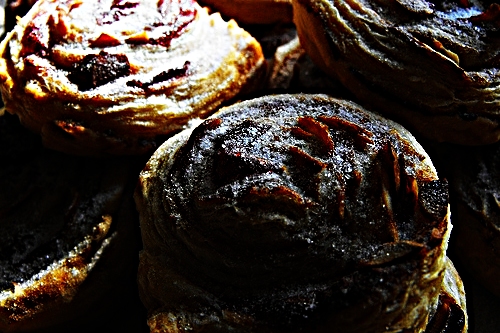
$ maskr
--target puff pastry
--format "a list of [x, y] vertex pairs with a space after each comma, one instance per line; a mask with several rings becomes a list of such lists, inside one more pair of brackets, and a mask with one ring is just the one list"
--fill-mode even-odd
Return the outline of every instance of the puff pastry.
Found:
[[206, 117], [222, 104], [240, 94], [256, 88], [265, 68], [265, 62], [260, 45], [233, 21], [225, 22], [218, 13], [210, 15], [193, 0], [137, 1], [123, 1], [39, 0], [0, 45], [0, 89], [8, 112], [17, 114], [24, 126], [42, 135], [44, 144], [48, 147], [74, 154], [98, 155], [119, 154], [140, 154], [151, 151], [168, 136], [181, 129], [193, 118]]
[[269, 95], [238, 103], [223, 109], [205, 121], [170, 138], [157, 150], [141, 173], [135, 197], [140, 219], [144, 250], [140, 253], [139, 280], [140, 296], [149, 311], [148, 323], [152, 332], [323, 332], [330, 332], [332, 328], [342, 332], [422, 332], [436, 307], [446, 265], [445, 255], [450, 229], [447, 184], [438, 178], [432, 162], [411, 134], [399, 125], [369, 112], [354, 103], [322, 95]]
[[136, 274], [137, 270], [137, 255], [141, 242], [137, 236], [138, 222], [132, 199], [132, 191], [141, 163], [122, 158], [110, 160], [93, 159], [65, 155], [42, 147], [39, 136], [23, 129], [14, 115], [6, 114], [0, 117], [0, 253], [0, 332], [82, 332], [95, 331], [97, 326], [109, 332], [142, 327], [144, 311], [137, 294]]
[[498, 5], [492, 2], [475, 0], [431, 2], [422, 0], [373, 1], [369, 0], [294, 0], [294, 18], [302, 44], [314, 61], [330, 75], [340, 80], [356, 97], [365, 106], [398, 121], [416, 135], [438, 141], [472, 145], [486, 144], [498, 141], [500, 137], [500, 113], [498, 55], [500, 40], [496, 32], [499, 24]]

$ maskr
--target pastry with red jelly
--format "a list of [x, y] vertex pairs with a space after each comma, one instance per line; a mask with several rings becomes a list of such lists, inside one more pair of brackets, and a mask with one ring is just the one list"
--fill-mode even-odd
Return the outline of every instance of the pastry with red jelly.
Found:
[[153, 155], [141, 173], [135, 196], [140, 218], [143, 247], [140, 257], [138, 282], [141, 298], [148, 311], [148, 322], [151, 332], [332, 332], [422, 332], [432, 323], [434, 329], [446, 327], [451, 321], [465, 333], [467, 324], [461, 283], [445, 258], [450, 227], [447, 181], [439, 178], [430, 158], [413, 136], [401, 126], [366, 110], [353, 102], [324, 95], [287, 94], [261, 97], [240, 102], [224, 108], [198, 125], [189, 128], [168, 139]]
[[8, 112], [18, 115], [24, 126], [41, 135], [45, 146], [72, 154], [89, 155], [127, 155], [151, 152], [168, 136], [183, 129], [193, 118], [205, 118], [224, 103], [256, 88], [266, 64], [259, 43], [233, 21], [224, 21], [218, 13], [210, 14], [193, 0], [131, 1], [112, 0], [96, 1], [66, 0], [40, 0], [17, 24], [0, 46], [0, 89]]

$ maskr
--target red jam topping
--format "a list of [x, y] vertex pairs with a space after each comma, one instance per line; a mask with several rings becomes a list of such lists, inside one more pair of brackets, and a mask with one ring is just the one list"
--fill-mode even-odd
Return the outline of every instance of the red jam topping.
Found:
[[109, 54], [103, 51], [96, 55], [92, 54], [86, 56], [79, 62], [75, 63], [70, 75], [68, 76], [71, 81], [79, 86], [80, 90], [88, 90], [107, 83], [130, 73], [130, 65], [126, 56], [122, 54]]

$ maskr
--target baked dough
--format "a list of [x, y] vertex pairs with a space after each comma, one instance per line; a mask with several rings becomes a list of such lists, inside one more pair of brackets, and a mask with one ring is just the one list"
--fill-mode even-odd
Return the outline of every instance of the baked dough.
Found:
[[138, 236], [138, 221], [132, 198], [132, 190], [142, 163], [126, 158], [106, 160], [69, 156], [42, 147], [39, 136], [28, 131], [20, 125], [16, 116], [6, 114], [0, 117], [0, 253], [0, 332], [8, 333], [13, 332], [83, 332], [96, 331], [97, 326], [104, 331], [123, 331], [142, 328], [144, 309], [138, 297], [136, 278], [140, 240]]
[[330, 332], [332, 327], [341, 332], [420, 332], [425, 329], [430, 315], [436, 307], [446, 264], [445, 253], [450, 230], [447, 184], [439, 179], [429, 157], [410, 133], [396, 123], [372, 114], [354, 103], [322, 95], [274, 95], [241, 102], [223, 109], [205, 121], [170, 138], [157, 150], [141, 173], [135, 197], [140, 219], [144, 249], [141, 253], [138, 279], [141, 298], [149, 312], [148, 323], [152, 332], [323, 332]]
[[498, 62], [499, 39], [496, 33], [498, 25], [498, 4], [477, 0], [432, 2], [421, 0], [374, 1], [368, 0], [294, 0], [294, 19], [302, 45], [314, 61], [330, 75], [340, 80], [365, 107], [379, 112], [401, 123], [415, 135], [438, 141], [470, 145], [494, 143], [500, 139], [500, 92]]
[[222, 104], [242, 93], [249, 92], [256, 87], [263, 74], [265, 63], [260, 45], [233, 21], [225, 22], [218, 13], [210, 15], [192, 0], [172, 1], [123, 1], [39, 0], [0, 45], [0, 89], [8, 111], [19, 116], [23, 125], [42, 136], [44, 144], [48, 147], [69, 153], [91, 155], [128, 154], [140, 154], [153, 151], [166, 137], [180, 130], [193, 118], [206, 117]]

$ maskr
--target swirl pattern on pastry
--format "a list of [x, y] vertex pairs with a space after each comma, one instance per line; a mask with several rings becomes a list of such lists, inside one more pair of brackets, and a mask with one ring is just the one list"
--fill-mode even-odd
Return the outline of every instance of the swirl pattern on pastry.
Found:
[[478, 145], [496, 142], [500, 139], [500, 111], [498, 57], [500, 42], [497, 32], [499, 23], [499, 4], [488, 1], [474, 0], [433, 2], [417, 0], [378, 1], [364, 0], [347, 1], [339, 0], [294, 0], [294, 18], [302, 44], [316, 63], [331, 75], [341, 80], [363, 104], [368, 105], [403, 124], [414, 133], [439, 141]]
[[223, 103], [246, 91], [250, 91], [260, 78], [265, 63], [260, 45], [233, 21], [225, 22], [218, 13], [210, 15], [193, 0], [132, 1], [108, 0], [103, 1], [57, 0], [40, 0], [6, 38], [1, 46], [0, 87], [8, 111], [19, 115], [23, 125], [42, 135], [46, 146], [69, 153], [94, 155], [107, 154], [139, 154], [156, 148], [157, 141], [181, 129], [193, 118], [207, 116]]
[[407, 329], [414, 333], [426, 326], [430, 310], [435, 306], [445, 267], [445, 250], [449, 232], [447, 184], [439, 179], [427, 155], [409, 132], [397, 124], [366, 111], [354, 103], [322, 95], [274, 95], [242, 102], [223, 109], [196, 127], [185, 130], [166, 141], [155, 153], [142, 172], [136, 194], [144, 247], [141, 257], [139, 275], [141, 298], [149, 310], [151, 331], [181, 332], [188, 328], [194, 331], [226, 332], [230, 329], [240, 332], [322, 332], [332, 327], [343, 332], [394, 332]]
[[[138, 224], [134, 210], [131, 192], [138, 170], [138, 163], [124, 158], [108, 160], [71, 156], [43, 148], [39, 136], [24, 129], [14, 115], [6, 114], [0, 117], [0, 154], [2, 162], [0, 169], [0, 332], [76, 332], [85, 331], [99, 323], [100, 327], [117, 329], [128, 323], [139, 326], [139, 300], [136, 296], [135, 278], [137, 267], [137, 254], [140, 239], [136, 237]], [[111, 323], [101, 323], [101, 317], [104, 313]], [[114, 322], [117, 317], [125, 324]], [[138, 313], [129, 316], [128, 310]]]

